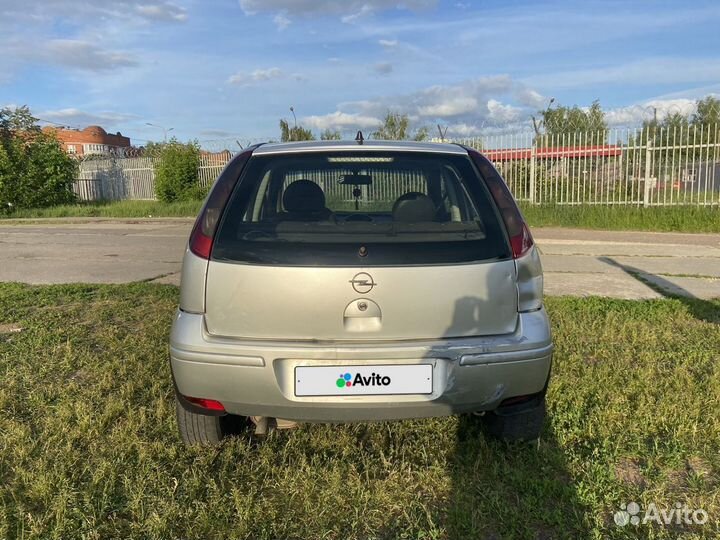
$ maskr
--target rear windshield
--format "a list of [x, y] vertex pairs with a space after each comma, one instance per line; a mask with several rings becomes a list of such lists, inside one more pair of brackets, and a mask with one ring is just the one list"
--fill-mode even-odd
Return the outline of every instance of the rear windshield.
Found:
[[358, 266], [455, 263], [505, 258], [509, 256], [507, 244], [494, 207], [468, 156], [409, 152], [314, 152], [302, 154], [272, 154], [255, 156], [251, 158], [226, 209], [213, 248], [212, 259], [247, 263], [316, 266]]

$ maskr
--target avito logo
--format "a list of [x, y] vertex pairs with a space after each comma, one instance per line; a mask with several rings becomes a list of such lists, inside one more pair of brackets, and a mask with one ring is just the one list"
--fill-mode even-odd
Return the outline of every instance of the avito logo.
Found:
[[376, 373], [372, 373], [370, 376], [364, 377], [359, 373], [358, 373], [353, 377], [351, 373], [344, 373], [339, 376], [336, 382], [337, 387], [342, 388], [342, 387], [361, 386], [387, 386], [392, 382], [389, 376], [382, 376]]

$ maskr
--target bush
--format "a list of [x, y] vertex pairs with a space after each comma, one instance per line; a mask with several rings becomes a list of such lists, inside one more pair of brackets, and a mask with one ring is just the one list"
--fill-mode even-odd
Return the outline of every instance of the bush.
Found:
[[14, 110], [0, 109], [0, 211], [7, 212], [16, 208], [38, 208], [75, 202], [75, 195], [72, 189], [77, 170], [77, 162], [70, 156], [66, 154], [53, 134], [40, 131], [26, 106]]
[[155, 188], [157, 199], [163, 202], [186, 201], [199, 199], [203, 197], [205, 190], [199, 185], [198, 176], [198, 169], [200, 162], [200, 152], [198, 144], [193, 142], [183, 144], [174, 139], [157, 150], [158, 159], [155, 165]]

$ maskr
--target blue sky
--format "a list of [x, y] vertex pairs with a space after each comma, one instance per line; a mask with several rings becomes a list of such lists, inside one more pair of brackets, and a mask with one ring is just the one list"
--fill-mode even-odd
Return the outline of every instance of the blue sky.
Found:
[[173, 128], [179, 138], [252, 140], [278, 136], [278, 118], [292, 119], [289, 107], [294, 106], [299, 122], [317, 131], [328, 127], [352, 134], [358, 128], [371, 131], [388, 109], [408, 113], [415, 125], [448, 126], [450, 135], [465, 135], [527, 128], [532, 113], [546, 106], [551, 96], [560, 104], [587, 106], [599, 98], [612, 125], [637, 124], [653, 110], [691, 112], [695, 98], [720, 92], [720, 6], [717, 1], [669, 2], [654, 1], [596, 2], [389, 0], [116, 0], [112, 2], [80, 0], [0, 0], [0, 106], [28, 104], [39, 118], [76, 127], [94, 124], [130, 135], [137, 144], [162, 138], [162, 132], [146, 122]]

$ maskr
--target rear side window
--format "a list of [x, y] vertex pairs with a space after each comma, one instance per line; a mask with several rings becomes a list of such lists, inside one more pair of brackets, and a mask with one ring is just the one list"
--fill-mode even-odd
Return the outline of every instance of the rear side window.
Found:
[[314, 266], [365, 266], [457, 263], [505, 258], [510, 255], [497, 213], [482, 182], [468, 157], [460, 155], [407, 152], [336, 152], [258, 155], [251, 158], [225, 211], [213, 249], [213, 260], [248, 263]]

